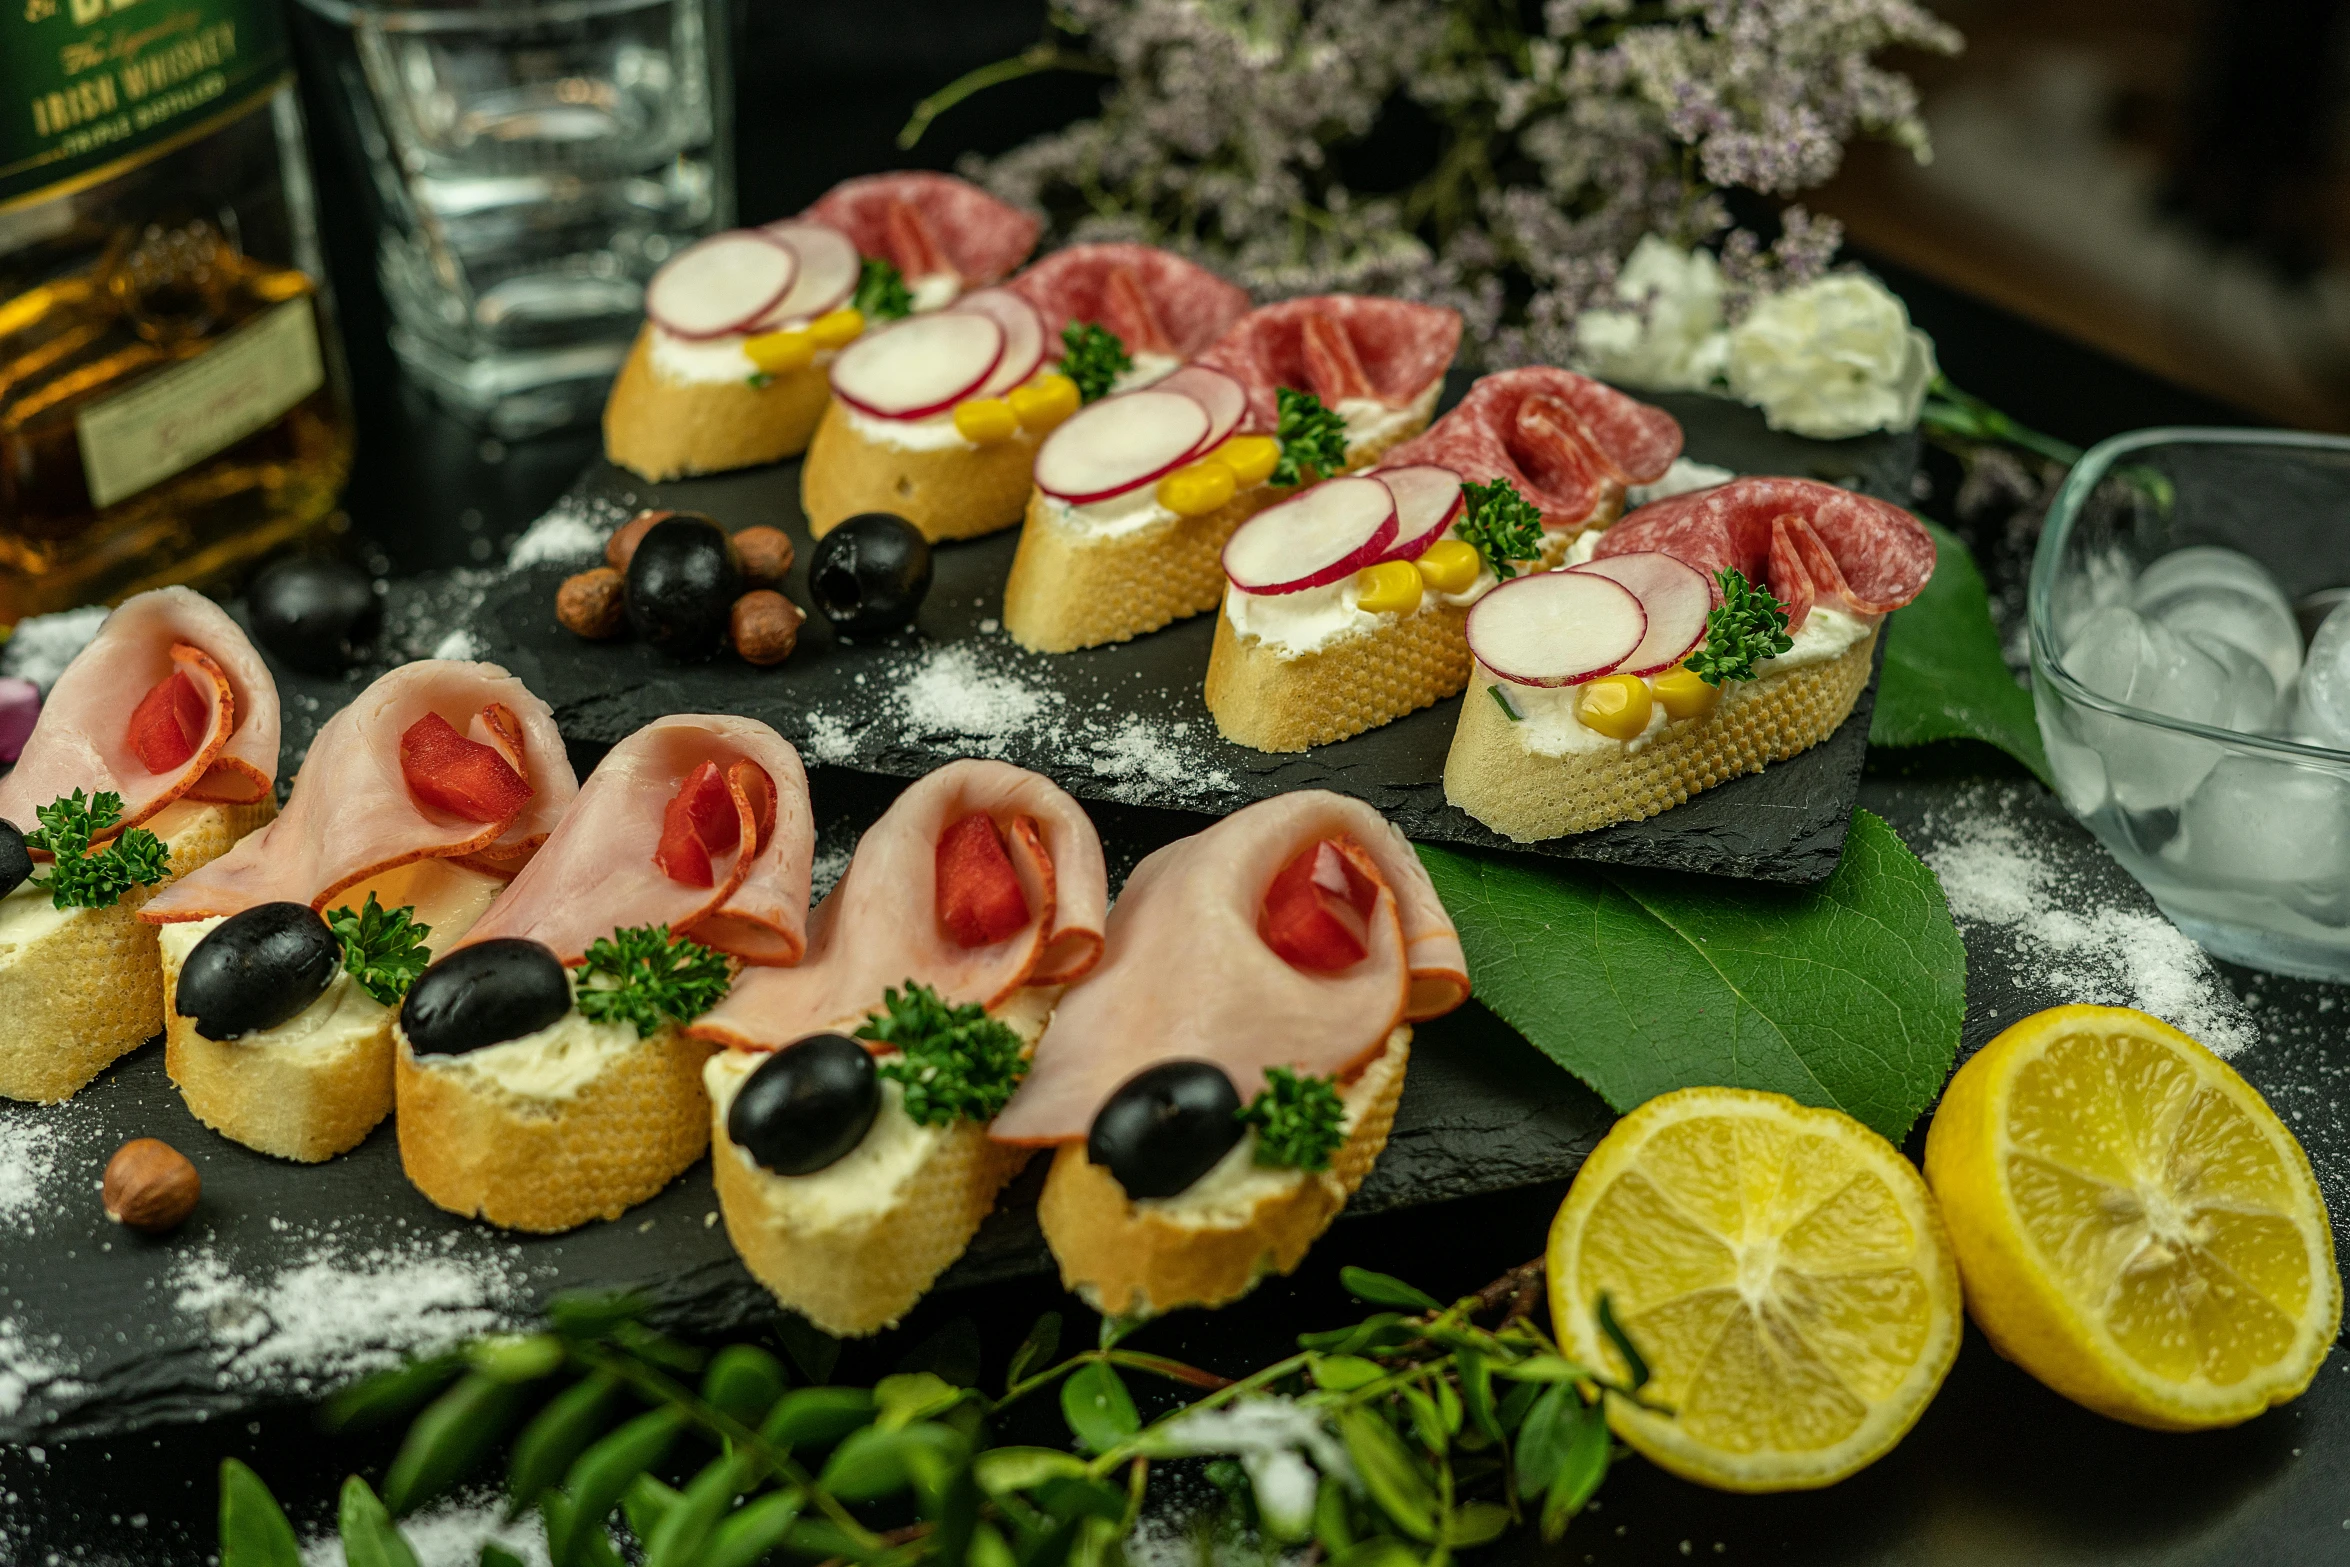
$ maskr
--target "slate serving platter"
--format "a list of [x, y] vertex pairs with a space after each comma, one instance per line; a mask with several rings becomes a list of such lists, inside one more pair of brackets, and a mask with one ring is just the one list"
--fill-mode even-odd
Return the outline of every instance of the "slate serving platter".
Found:
[[[1802, 884], [1824, 880], [1839, 856], [1864, 757], [1875, 683], [1828, 742], [1765, 771], [1727, 782], [1656, 818], [1528, 846], [1509, 843], [1445, 801], [1441, 775], [1462, 698], [1454, 698], [1347, 741], [1288, 756], [1258, 752], [1222, 740], [1200, 696], [1215, 620], [1205, 614], [1125, 644], [1054, 656], [1027, 653], [1000, 630], [1001, 591], [1018, 539], [1015, 530], [937, 549], [934, 584], [914, 628], [889, 638], [846, 641], [812, 618], [786, 664], [759, 671], [730, 658], [684, 667], [634, 641], [590, 644], [561, 629], [553, 616], [557, 584], [587, 561], [547, 562], [515, 571], [488, 594], [470, 622], [480, 656], [505, 665], [552, 705], [562, 731], [576, 742], [608, 746], [663, 713], [722, 710], [771, 723], [811, 760], [904, 779], [963, 755], [992, 755], [1049, 775], [1080, 798], [1218, 814], [1297, 788], [1326, 787], [1365, 798], [1414, 839]], [[1688, 456], [1740, 472], [1816, 476], [1905, 502], [1918, 451], [1915, 433], [1824, 443], [1770, 432], [1757, 412], [1715, 397], [1658, 397], [1685, 425]], [[763, 523], [787, 529], [799, 552], [786, 593], [805, 607], [809, 536], [799, 507], [799, 463], [653, 486], [599, 461], [575, 486], [573, 504], [610, 515], [641, 505], [705, 511], [732, 530]]]

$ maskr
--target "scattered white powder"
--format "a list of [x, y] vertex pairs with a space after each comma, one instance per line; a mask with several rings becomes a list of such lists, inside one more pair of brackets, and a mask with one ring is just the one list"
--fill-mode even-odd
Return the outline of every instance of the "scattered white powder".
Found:
[[952, 734], [963, 739], [974, 753], [1002, 756], [1015, 736], [1035, 725], [1059, 698], [1021, 683], [1013, 676], [984, 662], [977, 648], [968, 644], [931, 649], [898, 693], [896, 701], [906, 723], [917, 733], [928, 735]]
[[527, 529], [513, 545], [507, 566], [511, 571], [545, 563], [572, 563], [600, 556], [610, 534], [632, 511], [604, 498], [566, 495]]
[[845, 721], [836, 715], [813, 710], [805, 716], [806, 740], [801, 748], [809, 760], [836, 765], [849, 761], [856, 754], [856, 740]]
[[[535, 1512], [509, 1523], [504, 1496], [494, 1493], [476, 1493], [447, 1499], [399, 1522], [399, 1529], [413, 1550], [419, 1567], [475, 1567], [484, 1544], [493, 1542], [509, 1550], [529, 1567], [545, 1567], [549, 1560], [543, 1529]], [[303, 1540], [301, 1550], [305, 1567], [343, 1567], [345, 1556], [338, 1535], [331, 1529]]]
[[31, 1219], [43, 1209], [43, 1191], [58, 1166], [67, 1139], [54, 1114], [25, 1107], [9, 1106], [0, 1117], [0, 1228], [29, 1227]]
[[429, 656], [435, 659], [468, 661], [478, 659], [484, 650], [481, 640], [468, 628], [460, 627], [449, 632], [437, 642]]
[[0, 647], [0, 674], [31, 680], [45, 694], [68, 664], [94, 638], [111, 610], [100, 604], [50, 615], [29, 617], [18, 622], [12, 635]]
[[1111, 781], [1109, 793], [1119, 799], [1140, 800], [1181, 785], [1197, 791], [1232, 790], [1236, 785], [1224, 769], [1205, 767], [1179, 745], [1192, 730], [1188, 722], [1166, 726], [1129, 714], [1105, 731], [1090, 726], [1080, 734], [1087, 750], [1087, 764], [1096, 777]]
[[62, 1362], [62, 1342], [53, 1336], [36, 1341], [14, 1322], [0, 1318], [0, 1420], [14, 1416], [35, 1389], [63, 1393], [80, 1392], [80, 1385], [70, 1379], [71, 1367]]
[[498, 572], [472, 568], [392, 580], [388, 585], [385, 618], [385, 634], [379, 644], [380, 661], [361, 673], [368, 679], [396, 664], [432, 655], [435, 648], [451, 634], [450, 628], [464, 626], [477, 614], [490, 588], [500, 581]]

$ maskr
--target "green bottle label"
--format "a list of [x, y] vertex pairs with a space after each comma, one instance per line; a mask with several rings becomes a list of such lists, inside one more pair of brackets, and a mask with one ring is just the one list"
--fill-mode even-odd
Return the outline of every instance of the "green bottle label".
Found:
[[36, 196], [50, 196], [106, 178], [245, 106], [287, 70], [288, 47], [279, 0], [0, 0], [0, 209]]

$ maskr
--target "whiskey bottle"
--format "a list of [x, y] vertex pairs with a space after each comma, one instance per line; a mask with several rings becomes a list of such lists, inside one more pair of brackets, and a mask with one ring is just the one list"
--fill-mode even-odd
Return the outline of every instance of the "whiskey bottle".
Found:
[[325, 288], [287, 40], [278, 0], [0, 0], [0, 627], [27, 615], [123, 596], [163, 583], [213, 580], [326, 519], [348, 473], [351, 449], [348, 396]]

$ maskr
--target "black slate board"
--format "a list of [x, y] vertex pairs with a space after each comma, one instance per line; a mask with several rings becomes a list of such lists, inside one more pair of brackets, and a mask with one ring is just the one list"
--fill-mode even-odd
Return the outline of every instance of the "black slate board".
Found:
[[[1847, 723], [1813, 751], [1712, 789], [1660, 817], [1533, 845], [1513, 845], [1445, 802], [1441, 777], [1461, 698], [1453, 698], [1367, 734], [1305, 753], [1272, 756], [1223, 741], [1200, 696], [1215, 620], [1203, 615], [1126, 644], [1049, 657], [1025, 652], [1000, 631], [1001, 593], [1018, 537], [1012, 531], [938, 549], [934, 586], [914, 629], [892, 638], [846, 642], [812, 619], [787, 664], [759, 671], [730, 658], [686, 668], [637, 643], [588, 644], [559, 628], [553, 613], [556, 585], [584, 561], [549, 562], [520, 569], [491, 588], [471, 621], [479, 656], [506, 666], [553, 706], [560, 727], [573, 741], [608, 746], [665, 712], [723, 710], [773, 724], [813, 762], [911, 778], [962, 755], [992, 755], [1047, 774], [1081, 798], [1222, 814], [1258, 799], [1301, 787], [1329, 787], [1367, 799], [1414, 839], [1802, 884], [1825, 879], [1839, 856], [1865, 752], [1874, 681]], [[1720, 398], [1659, 397], [1685, 425], [1689, 456], [1739, 471], [1806, 474], [1905, 500], [1918, 453], [1915, 434], [1823, 443], [1769, 432], [1758, 413]], [[606, 464], [593, 465], [574, 489], [574, 505], [614, 517], [641, 504], [705, 511], [731, 529], [769, 523], [793, 534], [799, 557], [786, 592], [804, 606], [808, 535], [798, 502], [798, 463], [653, 486]]]

